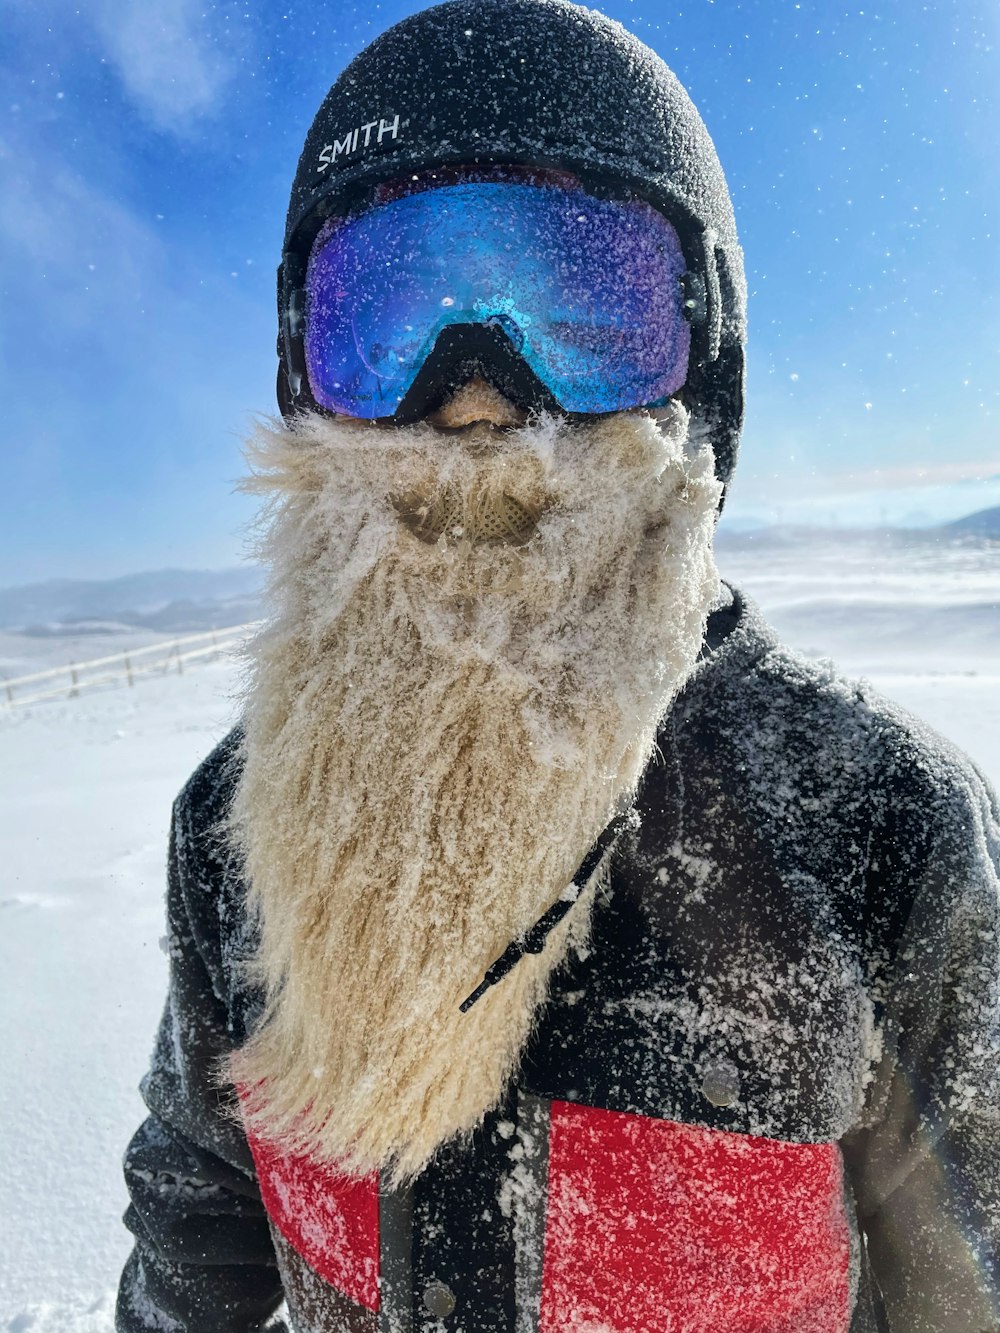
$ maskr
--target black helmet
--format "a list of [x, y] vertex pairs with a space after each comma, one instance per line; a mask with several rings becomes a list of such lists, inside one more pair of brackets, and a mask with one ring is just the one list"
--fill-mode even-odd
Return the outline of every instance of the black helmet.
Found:
[[375, 40], [350, 63], [327, 94], [308, 133], [292, 187], [278, 287], [279, 321], [279, 401], [284, 414], [312, 404], [303, 370], [302, 323], [304, 274], [311, 245], [325, 219], [363, 207], [379, 184], [446, 165], [512, 165], [569, 170], [593, 193], [639, 196], [661, 210], [677, 229], [688, 264], [688, 300], [693, 303], [693, 340], [689, 374], [682, 396], [714, 443], [717, 474], [726, 482], [732, 472], [742, 424], [745, 328], [745, 277], [729, 192], [711, 138], [685, 90], [659, 56], [614, 20], [564, 0], [450, 0], [399, 22]]

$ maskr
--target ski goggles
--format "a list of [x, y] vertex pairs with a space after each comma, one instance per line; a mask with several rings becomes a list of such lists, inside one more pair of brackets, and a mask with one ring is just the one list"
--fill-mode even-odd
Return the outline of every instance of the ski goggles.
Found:
[[541, 404], [569, 414], [599, 414], [662, 404], [686, 382], [692, 335], [684, 283], [686, 265], [678, 235], [669, 221], [647, 202], [596, 198], [582, 190], [507, 181], [474, 181], [427, 189], [379, 204], [356, 217], [330, 219], [317, 235], [306, 269], [304, 356], [309, 387], [316, 405], [338, 414], [367, 419], [404, 417], [416, 394], [425, 406], [465, 380], [473, 366], [522, 405]]

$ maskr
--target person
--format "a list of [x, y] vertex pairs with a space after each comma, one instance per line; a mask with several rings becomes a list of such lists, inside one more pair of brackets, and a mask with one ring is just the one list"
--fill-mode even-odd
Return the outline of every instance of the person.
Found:
[[168, 879], [170, 994], [143, 1094], [150, 1113], [125, 1155], [134, 1248], [120, 1284], [117, 1329], [247, 1333], [286, 1318], [301, 1333], [377, 1330], [580, 1333], [993, 1333], [1000, 1328], [1000, 996], [997, 802], [971, 761], [891, 703], [782, 647], [748, 597], [717, 578], [711, 539], [734, 466], [743, 412], [745, 286], [729, 192], [704, 124], [664, 62], [616, 22], [561, 0], [454, 0], [404, 19], [361, 52], [334, 83], [309, 132], [294, 182], [279, 280], [281, 416], [252, 441], [250, 490], [265, 498], [261, 553], [270, 571], [270, 616], [255, 641], [239, 725], [199, 767], [174, 804]]

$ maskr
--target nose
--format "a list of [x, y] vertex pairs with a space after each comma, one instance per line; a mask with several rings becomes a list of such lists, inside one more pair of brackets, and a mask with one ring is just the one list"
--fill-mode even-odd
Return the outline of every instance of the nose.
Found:
[[459, 428], [478, 422], [484, 422], [498, 428], [515, 428], [525, 425], [528, 419], [527, 412], [511, 403], [503, 394], [480, 376], [475, 376], [459, 387], [445, 404], [425, 418], [429, 423], [438, 428]]

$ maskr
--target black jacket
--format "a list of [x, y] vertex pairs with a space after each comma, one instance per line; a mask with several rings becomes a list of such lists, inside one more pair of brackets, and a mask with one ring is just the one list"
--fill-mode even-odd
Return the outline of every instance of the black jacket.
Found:
[[[587, 949], [560, 969], [510, 1094], [468, 1145], [446, 1145], [410, 1192], [391, 1194], [372, 1181], [349, 1197], [300, 1164], [254, 1159], [227, 1097], [212, 1086], [213, 1062], [242, 1040], [260, 1005], [240, 965], [254, 950], [239, 876], [213, 832], [232, 793], [238, 735], [231, 733], [195, 773], [175, 803], [169, 870], [171, 992], [143, 1095], [151, 1113], [125, 1155], [135, 1247], [122, 1279], [117, 1329], [244, 1333], [262, 1326], [286, 1294], [296, 1330], [423, 1330], [659, 1333], [717, 1327], [720, 1333], [996, 1333], [1000, 1326], [1000, 833], [995, 796], [968, 758], [892, 704], [781, 647], [752, 604], [735, 592], [731, 607], [712, 616], [703, 659], [664, 721], [636, 803], [642, 824], [618, 844]], [[749, 1271], [764, 1287], [733, 1296]]]

